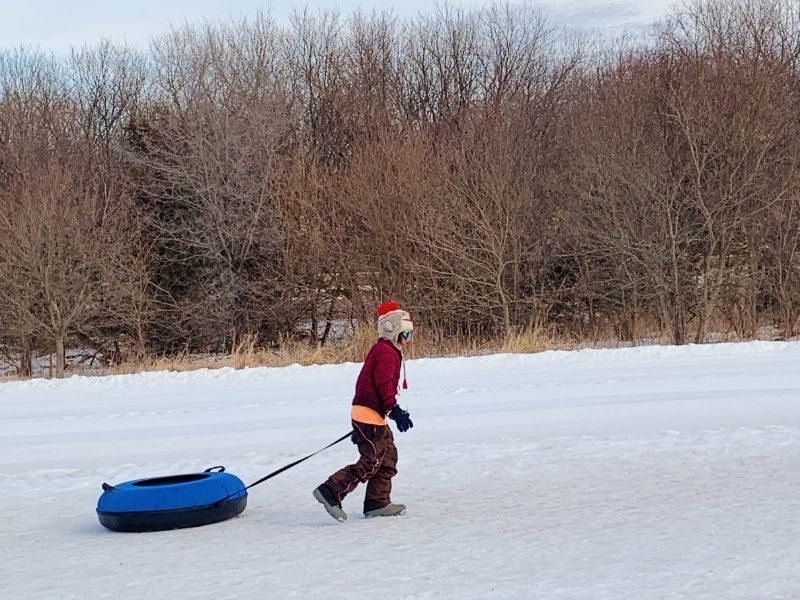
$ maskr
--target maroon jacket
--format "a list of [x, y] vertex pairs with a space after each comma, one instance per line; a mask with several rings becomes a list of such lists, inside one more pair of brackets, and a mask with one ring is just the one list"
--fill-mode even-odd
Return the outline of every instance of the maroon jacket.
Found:
[[399, 349], [389, 341], [381, 338], [373, 346], [368, 353], [357, 380], [353, 404], [369, 407], [383, 417], [396, 405], [396, 398], [400, 376], [402, 361], [402, 355]]

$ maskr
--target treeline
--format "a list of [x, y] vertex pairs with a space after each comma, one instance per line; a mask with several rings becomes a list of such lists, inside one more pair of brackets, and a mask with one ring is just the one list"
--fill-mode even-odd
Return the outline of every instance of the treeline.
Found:
[[800, 302], [800, 4], [795, 0], [698, 1], [674, 13], [642, 40], [602, 39], [556, 29], [529, 5], [492, 5], [477, 12], [445, 7], [406, 22], [386, 13], [347, 15], [299, 11], [284, 25], [263, 16], [231, 23], [182, 26], [155, 40], [144, 54], [108, 41], [60, 59], [24, 48], [0, 52], [0, 348], [27, 374], [35, 352], [55, 352], [63, 375], [65, 347], [90, 347], [104, 352], [170, 353], [185, 349], [225, 352], [246, 336], [265, 346], [304, 332], [323, 345], [335, 320], [368, 318], [379, 299], [401, 299], [430, 334], [485, 339], [538, 327], [579, 339], [667, 334], [673, 342], [702, 341], [713, 327], [749, 338], [763, 325], [773, 325], [786, 337], [797, 333]]

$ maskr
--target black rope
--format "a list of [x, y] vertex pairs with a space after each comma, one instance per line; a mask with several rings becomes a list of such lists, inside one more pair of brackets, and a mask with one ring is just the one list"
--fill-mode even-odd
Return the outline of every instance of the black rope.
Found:
[[[303, 462], [309, 459], [323, 451], [343, 441], [352, 435], [353, 431], [352, 430], [328, 445], [313, 453], [276, 470], [245, 487], [244, 490], [247, 490]], [[228, 495], [215, 503], [216, 506], [233, 496], [241, 493], [241, 491], [228, 494]]]
[[352, 430], [349, 432], [323, 448], [305, 457], [291, 463], [275, 471], [248, 485], [245, 489], [249, 489], [283, 472], [297, 465], [327, 449], [343, 441], [352, 435]]

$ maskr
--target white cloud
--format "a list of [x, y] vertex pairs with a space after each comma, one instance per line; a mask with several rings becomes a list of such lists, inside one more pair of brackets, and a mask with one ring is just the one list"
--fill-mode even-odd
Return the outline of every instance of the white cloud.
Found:
[[[24, 45], [35, 46], [58, 53], [67, 52], [71, 46], [92, 44], [105, 37], [143, 47], [152, 35], [165, 32], [171, 24], [208, 18], [214, 20], [253, 14], [258, 10], [270, 10], [270, 3], [259, 0], [141, 0], [135, 2], [103, 2], [96, 0], [0, 0], [0, 47]], [[670, 4], [669, 0], [650, 0], [643, 2], [632, 2], [601, 0], [584, 0], [566, 4], [553, 2], [534, 3], [548, 13], [554, 21], [576, 27], [611, 28], [642, 27], [664, 15]], [[409, 17], [432, 10], [436, 3], [426, 0], [313, 0], [307, 3], [274, 2], [270, 11], [279, 19], [285, 19], [295, 8], [304, 6], [332, 8], [344, 13], [357, 9], [390, 8], [399, 15]], [[471, 0], [448, 0], [451, 5], [473, 7], [487, 4]]]

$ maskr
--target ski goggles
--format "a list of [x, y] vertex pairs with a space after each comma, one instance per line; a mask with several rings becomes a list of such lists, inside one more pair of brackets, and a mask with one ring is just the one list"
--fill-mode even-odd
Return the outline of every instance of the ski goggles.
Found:
[[400, 333], [399, 336], [402, 340], [407, 342], [411, 340], [413, 336], [413, 331], [411, 330], [405, 330]]

